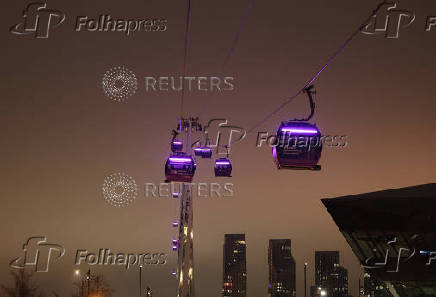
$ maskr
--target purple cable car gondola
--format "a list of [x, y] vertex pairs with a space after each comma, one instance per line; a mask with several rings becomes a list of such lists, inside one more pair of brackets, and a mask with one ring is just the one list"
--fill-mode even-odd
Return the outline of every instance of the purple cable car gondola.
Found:
[[194, 148], [195, 157], [196, 156], [201, 156], [203, 158], [211, 158], [212, 156], [212, 151], [211, 147], [207, 146], [202, 146]]
[[193, 177], [195, 173], [196, 168], [196, 164], [192, 156], [182, 153], [170, 155], [166, 162], [165, 167], [166, 182], [192, 182]]
[[174, 139], [173, 139], [171, 143], [171, 151], [175, 153], [177, 152], [181, 152], [183, 149], [183, 142], [182, 140]]
[[220, 159], [216, 159], [214, 168], [215, 176], [218, 177], [231, 177], [232, 167], [232, 165], [229, 159], [225, 158], [218, 158]]
[[301, 169], [320, 170], [321, 166], [318, 163], [321, 156], [322, 148], [321, 133], [316, 125], [303, 122], [292, 121], [282, 123], [278, 129], [276, 143], [272, 150], [273, 157], [278, 169]]
[[172, 248], [175, 252], [178, 248], [178, 240], [174, 239], [173, 241], [172, 239]]

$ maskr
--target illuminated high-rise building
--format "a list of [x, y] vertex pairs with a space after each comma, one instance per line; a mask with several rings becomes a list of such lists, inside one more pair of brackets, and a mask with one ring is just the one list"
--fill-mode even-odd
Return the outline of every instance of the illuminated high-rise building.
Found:
[[268, 259], [269, 267], [269, 284], [268, 293], [270, 297], [296, 297], [296, 264], [291, 252], [291, 239], [273, 239], [269, 241]]
[[339, 251], [315, 251], [315, 285], [319, 292], [318, 294], [327, 296], [340, 297], [344, 297], [348, 296], [348, 271], [344, 268], [339, 265]]
[[327, 292], [331, 291], [329, 296], [338, 297], [345, 297], [349, 296], [348, 293], [348, 270], [343, 267], [338, 265], [332, 273], [330, 274], [329, 279], [329, 283]]
[[223, 249], [223, 297], [246, 297], [246, 249], [245, 234], [226, 234]]
[[315, 251], [315, 286], [319, 288], [327, 288], [328, 280], [329, 280], [328, 276], [335, 271], [335, 267], [339, 266], [339, 251]]

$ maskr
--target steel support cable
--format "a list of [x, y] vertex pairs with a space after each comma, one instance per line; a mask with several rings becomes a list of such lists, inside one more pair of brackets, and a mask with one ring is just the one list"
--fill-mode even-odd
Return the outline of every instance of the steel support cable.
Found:
[[[235, 50], [239, 41], [242, 30], [246, 23], [248, 19], [249, 13], [253, 6], [253, 0], [249, 0], [249, 4], [245, 11], [243, 18], [239, 24], [238, 29], [235, 36], [233, 40], [230, 48], [227, 53], [223, 63], [221, 67], [221, 75], [224, 75], [227, 65]], [[210, 99], [211, 95], [209, 95], [204, 102], [203, 106], [200, 113], [199, 114], [200, 116], [204, 114], [210, 101]]]
[[303, 86], [300, 90], [290, 97], [277, 108], [272, 112], [247, 131], [247, 135], [251, 133], [255, 129], [264, 123], [282, 109], [294, 99], [304, 92], [304, 90], [312, 84], [320, 75], [336, 58], [347, 46], [361, 31], [361, 30], [367, 26], [371, 19], [375, 16], [382, 6], [386, 4], [388, 0], [384, 0], [384, 1], [380, 3], [372, 13], [362, 24], [338, 49], [327, 61], [325, 65]]
[[[189, 38], [191, 19], [191, 1], [187, 0], [187, 14], [186, 18], [185, 39], [184, 43], [183, 72], [183, 82], [186, 75], [187, 61], [187, 55], [189, 43]], [[182, 85], [181, 101], [180, 110], [180, 118], [179, 131], [181, 131], [182, 127], [183, 109], [184, 105], [185, 89]]]

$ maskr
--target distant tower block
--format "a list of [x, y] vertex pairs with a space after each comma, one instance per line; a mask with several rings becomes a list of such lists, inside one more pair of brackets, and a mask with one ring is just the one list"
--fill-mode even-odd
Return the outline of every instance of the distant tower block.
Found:
[[296, 264], [291, 252], [291, 239], [271, 239], [269, 242], [268, 256], [269, 272], [269, 281], [268, 296], [273, 297], [296, 297]]
[[246, 249], [245, 234], [225, 234], [223, 249], [223, 286], [222, 297], [247, 297], [246, 290]]
[[194, 270], [193, 259], [193, 208], [191, 190], [191, 185], [184, 183], [182, 186], [180, 222], [179, 229], [179, 238], [178, 261], [178, 293], [177, 297], [194, 297], [194, 289], [193, 274]]

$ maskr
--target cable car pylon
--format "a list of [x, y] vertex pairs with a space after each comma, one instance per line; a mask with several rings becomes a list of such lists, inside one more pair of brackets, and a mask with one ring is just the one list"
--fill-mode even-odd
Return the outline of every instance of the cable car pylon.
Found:
[[[193, 211], [192, 184], [188, 181], [183, 181], [181, 188], [181, 192], [179, 196], [180, 200], [180, 218], [178, 223], [179, 233], [176, 245], [173, 240], [173, 250], [176, 246], [178, 253], [178, 258], [176, 275], [178, 280], [178, 286], [177, 297], [195, 297], [194, 281], [193, 236]], [[180, 122], [179, 132], [184, 134], [186, 147], [185, 156], [194, 160], [192, 157], [192, 131], [193, 129], [197, 131], [202, 128], [198, 122], [198, 118], [191, 118], [189, 119], [182, 119]], [[189, 168], [189, 164], [178, 164], [182, 167], [184, 166]], [[192, 173], [191, 180], [192, 181], [193, 174]], [[195, 161], [193, 161], [195, 166]]]

